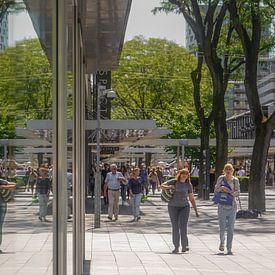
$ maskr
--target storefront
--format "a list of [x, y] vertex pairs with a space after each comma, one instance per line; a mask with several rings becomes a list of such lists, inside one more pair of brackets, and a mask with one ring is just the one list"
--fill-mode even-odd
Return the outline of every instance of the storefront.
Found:
[[120, 53], [123, 44], [124, 36], [131, 4], [131, 0], [78, 0], [70, 1], [58, 0], [54, 1], [42, 0], [24, 0], [42, 46], [45, 51], [53, 69], [53, 171], [53, 274], [59, 275], [67, 274], [67, 177], [67, 119], [66, 115], [67, 105], [67, 98], [68, 72], [72, 74], [73, 84], [73, 131], [72, 144], [73, 192], [73, 235], [72, 239], [73, 249], [72, 261], [73, 267], [73, 274], [78, 275], [83, 273], [83, 265], [85, 258], [85, 185], [85, 113], [86, 99], [89, 92], [89, 78], [98, 71], [110, 71], [117, 67]]

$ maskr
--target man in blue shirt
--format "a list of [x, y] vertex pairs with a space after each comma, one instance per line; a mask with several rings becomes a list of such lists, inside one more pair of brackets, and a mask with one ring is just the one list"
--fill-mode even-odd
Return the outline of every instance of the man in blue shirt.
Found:
[[106, 196], [107, 190], [108, 187], [108, 198], [109, 202], [108, 209], [108, 219], [112, 221], [113, 214], [115, 218], [115, 222], [118, 219], [119, 207], [120, 183], [126, 183], [126, 179], [123, 177], [122, 173], [117, 171], [117, 164], [113, 164], [110, 166], [111, 172], [107, 173], [105, 180], [104, 192], [104, 196]]

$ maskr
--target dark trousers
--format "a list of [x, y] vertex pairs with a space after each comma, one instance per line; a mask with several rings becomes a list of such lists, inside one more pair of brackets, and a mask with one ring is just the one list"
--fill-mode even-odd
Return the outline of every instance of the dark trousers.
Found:
[[3, 202], [1, 198], [0, 199], [0, 247], [2, 243], [2, 229], [6, 213], [7, 209], [7, 203]]
[[188, 246], [187, 230], [187, 226], [190, 212], [190, 206], [182, 207], [180, 207], [168, 206], [168, 210], [172, 226], [172, 238], [175, 248], [178, 248], [181, 240], [182, 249]]

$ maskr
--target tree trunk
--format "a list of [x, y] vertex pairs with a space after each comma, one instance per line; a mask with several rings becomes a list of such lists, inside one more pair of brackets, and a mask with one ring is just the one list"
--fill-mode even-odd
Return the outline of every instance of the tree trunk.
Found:
[[228, 153], [228, 136], [226, 120], [226, 113], [223, 107], [218, 113], [214, 120], [216, 137], [216, 153], [215, 178], [217, 179], [218, 176], [222, 174], [223, 168], [224, 166], [227, 161]]
[[203, 198], [204, 192], [204, 187], [206, 186], [205, 173], [209, 173], [210, 172], [205, 169], [206, 168], [204, 164], [204, 150], [209, 150], [209, 139], [210, 127], [209, 125], [205, 126], [207, 125], [203, 126], [201, 130], [201, 134], [200, 139], [201, 139], [200, 152], [199, 174], [198, 194], [198, 198]]
[[263, 211], [266, 209], [265, 202], [265, 170], [270, 142], [272, 134], [272, 130], [266, 122], [256, 126], [256, 134], [255, 141], [253, 149], [252, 159], [250, 171], [249, 192], [249, 201], [248, 205], [249, 209], [257, 209]]

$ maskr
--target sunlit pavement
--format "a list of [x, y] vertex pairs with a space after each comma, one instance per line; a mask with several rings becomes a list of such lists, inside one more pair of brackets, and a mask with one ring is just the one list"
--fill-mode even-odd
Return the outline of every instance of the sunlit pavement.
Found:
[[[260, 219], [252, 220], [236, 220], [235, 233], [233, 244], [233, 255], [220, 254], [218, 250], [219, 241], [216, 208], [210, 201], [198, 201], [200, 217], [196, 218], [192, 210], [189, 225], [189, 239], [190, 249], [188, 253], [171, 254], [173, 247], [171, 239], [171, 230], [167, 210], [167, 205], [161, 201], [158, 195], [151, 198], [141, 206], [142, 213], [140, 222], [132, 222], [131, 209], [129, 205], [120, 207], [119, 221], [107, 221], [106, 206], [103, 206], [103, 211], [100, 229], [93, 229], [92, 203], [90, 198], [87, 202], [86, 229], [86, 251], [85, 274], [104, 274], [108, 275], [119, 274], [206, 274], [275, 274], [275, 188], [266, 190], [267, 210]], [[13, 203], [10, 203], [4, 227], [3, 243], [2, 248], [5, 254], [0, 254], [0, 274], [6, 275], [13, 274], [52, 274], [52, 230], [51, 215], [48, 223], [40, 222], [37, 215], [38, 205], [32, 204], [29, 194], [20, 194]], [[68, 222], [68, 274], [71, 274], [72, 257], [71, 222]], [[242, 194], [241, 198], [244, 209], [247, 204], [247, 194]]]

